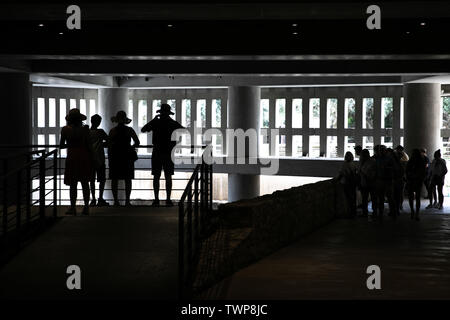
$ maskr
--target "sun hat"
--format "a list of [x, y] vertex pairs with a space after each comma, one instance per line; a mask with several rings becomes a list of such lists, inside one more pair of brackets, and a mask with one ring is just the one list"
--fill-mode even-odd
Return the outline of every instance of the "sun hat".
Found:
[[111, 118], [112, 122], [121, 123], [129, 124], [132, 120], [128, 118], [125, 111], [118, 111], [116, 115]]

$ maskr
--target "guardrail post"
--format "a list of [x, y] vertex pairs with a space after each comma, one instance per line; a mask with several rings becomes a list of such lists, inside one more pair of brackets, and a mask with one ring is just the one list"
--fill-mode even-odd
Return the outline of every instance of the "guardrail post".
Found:
[[178, 232], [179, 230], [178, 239], [179, 243], [178, 244], [178, 260], [179, 268], [178, 273], [179, 271], [178, 278], [178, 291], [179, 299], [183, 299], [184, 289], [184, 282], [185, 284], [184, 275], [185, 265], [184, 260], [185, 262], [184, 255], [184, 206], [183, 202], [179, 202], [178, 223]]
[[[28, 165], [26, 169], [26, 192], [25, 196], [26, 214], [26, 223], [28, 227], [31, 219], [31, 187], [32, 189], [31, 180], [31, 165]], [[28, 158], [28, 163], [30, 163], [32, 159], [31, 155], [29, 155]]]
[[7, 169], [7, 161], [8, 160], [4, 159], [3, 164], [3, 174], [5, 177], [3, 181], [3, 215], [2, 220], [3, 234], [5, 236], [7, 232], [7, 225], [8, 219], [7, 221], [8, 213], [8, 201], [7, 197], [8, 195], [8, 178], [6, 177]]
[[45, 218], [45, 167], [45, 159], [42, 155], [39, 161], [39, 209], [40, 219], [43, 221]]
[[21, 199], [22, 191], [21, 193], [22, 185], [22, 173], [20, 169], [17, 173], [17, 191], [16, 210], [16, 225], [17, 239], [20, 243], [20, 238], [21, 220]]
[[191, 286], [193, 270], [192, 271], [193, 263], [193, 246], [192, 225], [193, 227], [192, 218], [192, 187], [190, 186], [188, 187], [187, 204], [187, 255], [188, 265], [187, 276], [187, 280], [189, 284], [189, 288]]
[[57, 168], [58, 161], [58, 157], [57, 159], [58, 152], [56, 148], [53, 152], [53, 217], [56, 218], [57, 216], [57, 186], [58, 188], [57, 182], [58, 184], [57, 177], [58, 166]]
[[208, 165], [209, 169], [209, 176], [210, 174], [209, 183], [210, 181], [209, 188], [209, 212], [212, 212], [213, 198], [213, 165], [211, 164], [212, 165]]
[[195, 173], [194, 184], [194, 220], [195, 236], [195, 240], [198, 241], [199, 237], [199, 194], [198, 196], [199, 190], [199, 180], [198, 173]]

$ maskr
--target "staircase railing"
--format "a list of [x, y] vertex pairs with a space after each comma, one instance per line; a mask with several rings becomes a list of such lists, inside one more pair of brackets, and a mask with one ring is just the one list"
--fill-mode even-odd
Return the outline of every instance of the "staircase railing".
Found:
[[192, 293], [195, 269], [198, 263], [202, 234], [204, 233], [208, 217], [212, 210], [213, 188], [213, 174], [212, 165], [206, 164], [202, 158], [202, 163], [196, 166], [181, 198], [179, 204], [179, 224], [178, 228], [179, 232], [179, 270], [178, 293], [181, 300], [190, 297]]
[[[56, 218], [57, 214], [57, 157], [57, 149], [49, 152], [42, 150], [19, 154], [20, 156], [25, 155], [28, 161], [18, 167], [8, 171], [3, 171], [0, 177], [0, 203], [1, 207], [0, 214], [0, 253], [11, 251], [12, 247], [19, 248], [23, 240], [34, 231], [45, 226], [48, 218]], [[7, 157], [3, 157], [3, 161], [4, 169], [8, 169], [8, 163], [19, 155], [10, 156], [7, 162]], [[47, 214], [47, 209], [51, 209], [51, 216]], [[49, 165], [48, 158], [53, 158]], [[34, 155], [38, 155], [38, 157], [32, 159]], [[48, 183], [52, 185], [47, 187]]]

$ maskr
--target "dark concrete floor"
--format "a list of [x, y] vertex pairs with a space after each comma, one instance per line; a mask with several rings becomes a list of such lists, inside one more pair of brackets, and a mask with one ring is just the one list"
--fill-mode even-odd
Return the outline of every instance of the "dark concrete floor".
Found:
[[[66, 216], [27, 246], [7, 264], [0, 269], [0, 299], [43, 299], [52, 298], [63, 299], [67, 298], [96, 299], [177, 299], [177, 207], [165, 208], [135, 207], [130, 208], [91, 208], [91, 216]], [[70, 265], [78, 265], [81, 269], [82, 289], [69, 291], [66, 286], [67, 275], [66, 268]], [[59, 215], [67, 209], [61, 207]]]
[[[425, 209], [420, 222], [410, 220], [408, 209], [396, 222], [387, 217], [381, 222], [361, 217], [353, 220], [339, 219], [311, 234], [229, 277], [202, 295], [203, 299], [266, 299], [270, 300], [283, 299], [291, 300], [312, 299], [450, 299], [450, 216], [448, 207], [443, 211]], [[366, 268], [370, 265], [378, 265], [381, 269], [381, 290], [368, 290], [366, 284], [367, 277]]]

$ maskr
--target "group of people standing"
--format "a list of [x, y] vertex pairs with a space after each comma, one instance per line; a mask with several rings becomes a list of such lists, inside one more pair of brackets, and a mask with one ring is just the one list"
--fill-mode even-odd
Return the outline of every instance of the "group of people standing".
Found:
[[423, 186], [427, 190], [430, 203], [426, 208], [433, 208], [442, 209], [444, 200], [443, 191], [444, 182], [447, 171], [446, 162], [442, 158], [440, 150], [434, 151], [434, 158], [431, 163], [424, 149], [413, 149], [410, 158], [401, 146], [397, 146], [395, 150], [382, 145], [376, 145], [374, 149], [374, 155], [370, 156], [369, 150], [364, 149], [360, 146], [355, 146], [355, 153], [359, 158], [359, 162], [355, 163], [353, 154], [349, 152], [345, 153], [344, 162], [337, 178], [343, 185], [349, 209], [349, 215], [352, 217], [356, 216], [357, 203], [356, 199], [357, 189], [361, 194], [361, 207], [363, 216], [368, 216], [369, 197], [372, 203], [373, 217], [382, 218], [384, 213], [384, 202], [389, 203], [389, 216], [396, 218], [403, 209], [403, 202], [405, 191], [408, 197], [411, 214], [411, 219], [420, 220], [419, 216], [421, 205], [421, 197]]
[[[108, 151], [109, 167], [109, 175], [114, 202], [114, 206], [120, 206], [118, 195], [118, 180], [124, 180], [125, 186], [125, 206], [131, 206], [130, 198], [134, 176], [134, 163], [138, 159], [136, 148], [141, 144], [135, 130], [127, 125], [133, 120], [128, 118], [124, 111], [120, 111], [110, 120], [117, 125], [110, 130], [109, 134], [99, 127], [102, 120], [101, 116], [96, 114], [91, 117], [91, 124], [90, 128], [82, 122], [88, 118], [77, 109], [71, 109], [66, 117], [67, 125], [61, 129], [60, 149], [68, 148], [65, 166], [64, 183], [70, 187], [70, 208], [66, 213], [72, 215], [76, 215], [77, 186], [79, 181], [82, 185], [84, 205], [82, 213], [86, 215], [89, 214], [89, 206], [106, 206], [110, 204], [103, 199], [106, 181], [106, 166], [105, 147]], [[169, 116], [173, 114], [169, 104], [162, 104], [157, 116], [142, 128], [142, 132], [153, 132], [152, 172], [154, 176], [153, 183], [155, 195], [153, 206], [159, 206], [159, 181], [162, 169], [164, 170], [166, 181], [167, 206], [172, 206], [171, 195], [172, 176], [174, 172], [174, 165], [171, 159], [171, 152], [174, 144], [171, 140], [172, 131], [183, 127]], [[99, 198], [95, 198], [95, 177], [99, 183]], [[89, 204], [91, 191], [92, 199]]]

